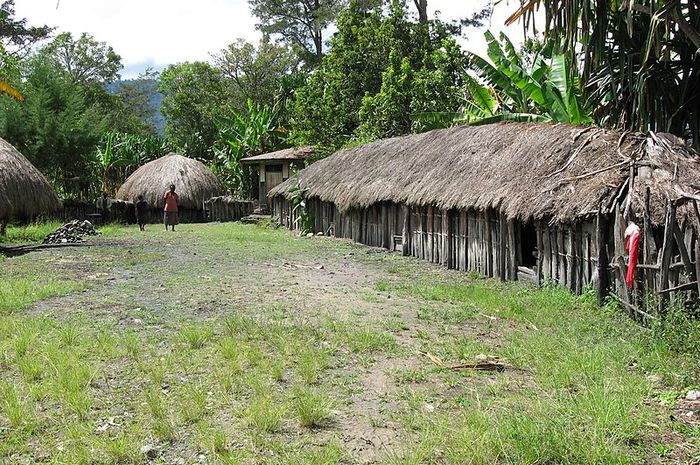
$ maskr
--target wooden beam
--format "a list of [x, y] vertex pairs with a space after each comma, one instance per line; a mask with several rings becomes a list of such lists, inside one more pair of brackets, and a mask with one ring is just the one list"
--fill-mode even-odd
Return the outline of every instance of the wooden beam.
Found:
[[516, 228], [514, 220], [510, 219], [507, 223], [508, 248], [509, 256], [509, 274], [508, 278], [517, 282], [518, 278], [518, 265], [519, 267], [517, 250], [519, 245], [516, 240]]
[[443, 209], [441, 217], [442, 221], [442, 229], [441, 234], [442, 238], [440, 263], [444, 266], [451, 267], [451, 246], [450, 248], [452, 236], [450, 229], [451, 224], [450, 219], [449, 211], [447, 209]]
[[537, 281], [538, 285], [542, 285], [543, 281], [543, 259], [544, 255], [543, 246], [543, 242], [541, 223], [540, 221], [536, 221], [535, 225], [537, 240], [537, 251], [538, 251], [536, 264], [537, 270]]
[[604, 306], [607, 295], [608, 295], [607, 284], [607, 262], [606, 243], [607, 245], [605, 230], [606, 232], [606, 223], [605, 218], [599, 210], [596, 217], [596, 241], [598, 246], [597, 255], [597, 261], [598, 281], [596, 289], [597, 300], [598, 306]]
[[673, 287], [674, 288], [665, 289], [657, 291], [657, 294], [663, 294], [680, 291], [687, 290], [691, 290], [696, 288], [698, 284], [698, 281], [691, 281], [693, 282], [686, 283]]
[[493, 236], [492, 217], [490, 209], [486, 209], [484, 216], [485, 217], [486, 235], [487, 241], [486, 248], [487, 246], [486, 255], [486, 264], [487, 276], [491, 277], [495, 277], [494, 268], [494, 251]]
[[675, 221], [673, 223], [673, 235], [680, 253], [681, 259], [691, 279], [691, 280], [695, 281], [697, 279], [696, 272], [695, 268], [692, 263], [682, 234]]
[[506, 265], [507, 247], [506, 249], [507, 239], [507, 224], [505, 216], [500, 212], [498, 212], [499, 218], [499, 247], [498, 274], [501, 281], [505, 281], [507, 273]]
[[[664, 230], [664, 240], [659, 258], [660, 276], [658, 285], [660, 289], [665, 289], [669, 287], [669, 269], [671, 262], [675, 220], [676, 206], [671, 200], [667, 201], [666, 214]], [[667, 294], [662, 294], [659, 300], [658, 308], [659, 316], [664, 314], [668, 300]]]

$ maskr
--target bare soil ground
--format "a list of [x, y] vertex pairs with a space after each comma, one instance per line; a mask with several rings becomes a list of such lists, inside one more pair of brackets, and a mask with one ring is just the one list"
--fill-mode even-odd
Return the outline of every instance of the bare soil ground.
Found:
[[[589, 306], [567, 297], [568, 310], [523, 287], [501, 285], [404, 257], [329, 238], [298, 238], [285, 231], [238, 225], [184, 225], [172, 234], [153, 228], [144, 234], [131, 227], [113, 237], [92, 239], [85, 246], [43, 249], [5, 260], [2, 265], [8, 277], [39, 270], [80, 287], [63, 295], [45, 298], [6, 316], [0, 331], [2, 379], [6, 414], [0, 417], [0, 463], [282, 463], [345, 464], [577, 463], [674, 463], [697, 458], [697, 431], [688, 416], [681, 427], [668, 418], [673, 407], [660, 404], [656, 395], [678, 379], [656, 355], [640, 361], [640, 348], [619, 355], [618, 347], [599, 342], [606, 328], [594, 328], [589, 319], [550, 338], [560, 316]], [[423, 355], [429, 351], [451, 364], [500, 359], [509, 366], [503, 371], [445, 370]], [[574, 349], [581, 344], [591, 344], [572, 368], [559, 338]], [[637, 331], [615, 321], [604, 324], [621, 325], [611, 337], [622, 338]], [[612, 385], [603, 380], [621, 368], [629, 378]], [[557, 315], [539, 317], [535, 305], [552, 305]], [[13, 419], [10, 414], [14, 405], [32, 420]], [[90, 371], [81, 385], [81, 366]], [[638, 369], [625, 367], [634, 356]]]

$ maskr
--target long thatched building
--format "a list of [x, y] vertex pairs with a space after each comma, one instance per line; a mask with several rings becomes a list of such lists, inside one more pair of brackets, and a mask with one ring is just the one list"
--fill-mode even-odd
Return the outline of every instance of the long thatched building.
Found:
[[189, 222], [205, 221], [205, 202], [213, 197], [224, 195], [226, 190], [222, 183], [207, 166], [196, 160], [175, 153], [171, 153], [160, 158], [145, 164], [136, 170], [124, 183], [117, 192], [116, 198], [127, 201], [136, 202], [139, 195], [143, 195], [153, 211], [150, 219], [155, 222], [161, 221], [160, 211], [164, 208], [163, 194], [168, 190], [169, 185], [174, 184], [179, 197], [180, 221]]
[[[274, 214], [286, 227], [297, 228], [300, 211], [291, 208], [289, 188], [298, 185], [304, 193], [308, 210], [314, 218], [315, 230], [374, 246], [392, 249], [456, 269], [474, 271], [505, 280], [529, 278], [541, 282], [552, 281], [579, 293], [588, 286], [596, 287], [601, 303], [608, 294], [616, 297], [632, 312], [650, 317], [656, 312], [642, 302], [656, 302], [655, 309], [663, 309], [669, 297], [684, 297], [678, 292], [689, 289], [697, 295], [698, 216], [696, 201], [700, 199], [700, 157], [672, 136], [659, 134], [633, 134], [555, 124], [504, 123], [477, 127], [459, 127], [388, 139], [343, 150], [314, 164], [269, 192]], [[640, 262], [633, 287], [625, 285], [624, 234], [628, 220], [637, 222], [642, 231]]]
[[14, 147], [4, 140], [0, 138], [0, 229], [8, 221], [12, 219], [25, 220], [31, 219], [41, 214], [50, 213], [61, 209], [62, 205], [55, 191], [41, 172], [37, 169]]

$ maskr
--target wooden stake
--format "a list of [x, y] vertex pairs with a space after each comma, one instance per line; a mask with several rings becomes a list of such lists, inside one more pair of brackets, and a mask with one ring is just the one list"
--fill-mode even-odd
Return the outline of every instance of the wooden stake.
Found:
[[607, 243], [605, 235], [606, 225], [605, 219], [599, 209], [596, 218], [596, 239], [598, 247], [597, 254], [597, 269], [598, 273], [597, 294], [597, 302], [599, 306], [604, 305], [607, 294], [607, 262], [606, 245]]
[[[672, 257], [672, 249], [674, 232], [676, 205], [669, 199], [667, 204], [664, 235], [664, 239], [659, 259], [660, 271], [660, 277], [658, 285], [658, 289], [665, 289], [669, 288], [669, 269]], [[659, 315], [663, 315], [665, 311], [668, 300], [668, 296], [662, 293], [659, 303], [658, 309]]]

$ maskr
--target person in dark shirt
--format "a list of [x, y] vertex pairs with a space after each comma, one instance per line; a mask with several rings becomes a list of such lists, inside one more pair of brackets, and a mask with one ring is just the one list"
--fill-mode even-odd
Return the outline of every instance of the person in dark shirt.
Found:
[[144, 231], [146, 222], [147, 216], [148, 203], [144, 199], [143, 195], [139, 195], [138, 200], [135, 205], [136, 215], [137, 224], [138, 224], [141, 231]]

